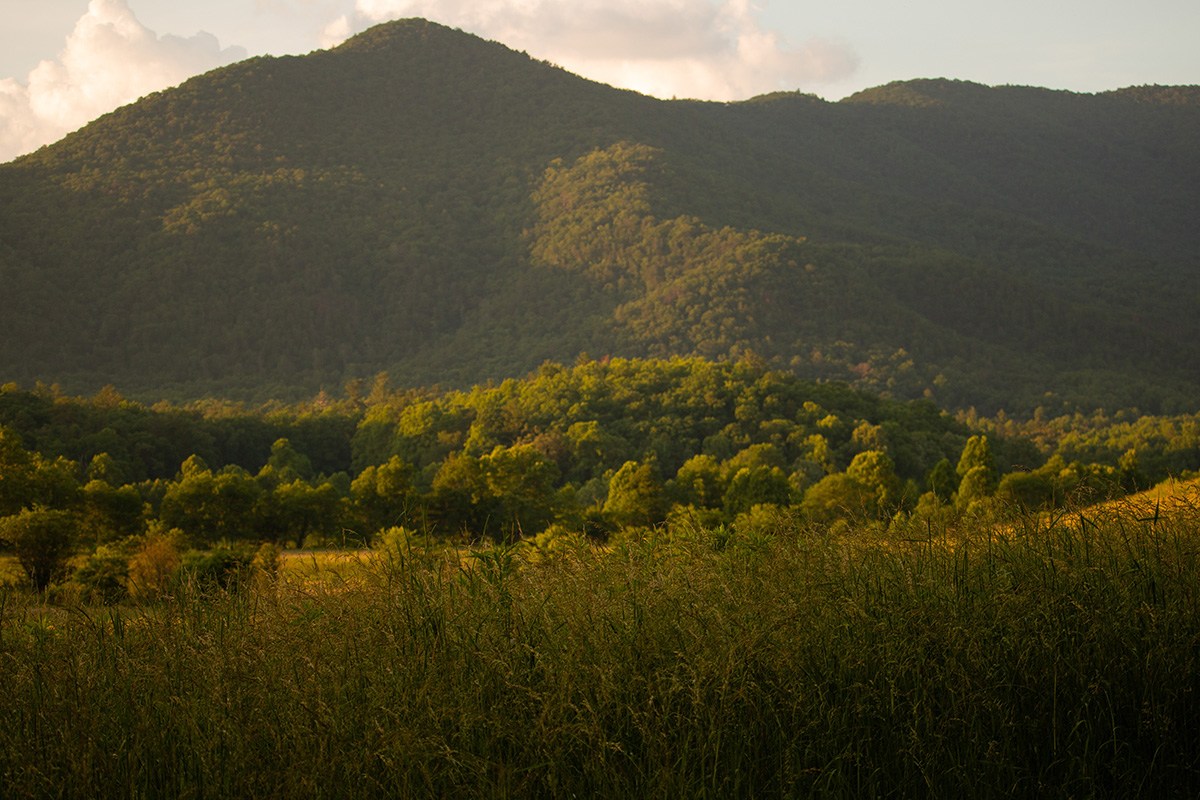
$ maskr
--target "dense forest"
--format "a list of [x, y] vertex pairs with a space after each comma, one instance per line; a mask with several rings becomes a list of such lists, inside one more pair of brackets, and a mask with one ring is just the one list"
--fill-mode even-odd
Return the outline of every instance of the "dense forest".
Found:
[[[380, 25], [332, 50], [301, 57], [255, 58], [207, 74], [118, 110], [58, 142], [0, 168], [0, 377], [29, 387], [40, 381], [89, 396], [110, 383], [145, 404], [216, 396], [292, 402], [388, 371], [397, 385], [456, 388], [520, 377], [547, 360], [570, 364], [582, 353], [619, 358], [701, 357], [716, 362], [755, 361], [805, 380], [838, 381], [899, 401], [926, 399], [945, 409], [1057, 417], [1104, 408], [1173, 415], [1198, 411], [1200, 260], [1200, 92], [1194, 87], [1141, 87], [1093, 95], [937, 80], [891, 84], [833, 103], [784, 92], [738, 103], [662, 101], [594, 83], [502, 46], [419, 19]], [[660, 453], [666, 481], [679, 466]]]
[[254, 547], [362, 546], [397, 537], [458, 543], [523, 541], [540, 547], [581, 534], [608, 544], [652, 535], [670, 537], [698, 530], [769, 531], [787, 517], [827, 526], [845, 518], [889, 524], [986, 511], [996, 504], [1033, 511], [1121, 495], [1170, 477], [1192, 477], [1200, 467], [1200, 417], [1040, 416], [1022, 424], [1003, 417], [951, 416], [927, 400], [893, 401], [834, 382], [812, 383], [754, 361], [583, 359], [569, 367], [549, 362], [525, 378], [458, 391], [393, 389], [385, 373], [302, 404], [250, 409], [218, 401], [146, 408], [108, 387], [90, 398], [70, 398], [42, 385], [29, 392], [12, 383], [0, 391], [0, 536], [8, 546], [56, 555], [55, 566], [29, 575], [41, 587], [63, 579], [69, 558], [87, 555], [94, 571], [80, 567], [75, 578], [86, 582], [100, 564], [118, 564], [122, 586], [139, 553], [167, 550], [199, 559], [215, 552], [253, 554]]

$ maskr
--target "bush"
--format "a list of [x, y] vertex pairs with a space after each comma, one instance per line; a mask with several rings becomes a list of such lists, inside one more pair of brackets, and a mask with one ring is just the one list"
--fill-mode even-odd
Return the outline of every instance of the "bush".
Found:
[[403, 526], [395, 526], [379, 530], [373, 539], [373, 548], [381, 552], [402, 553], [413, 545], [416, 534]]
[[588, 540], [580, 531], [571, 529], [561, 524], [552, 524], [536, 536], [523, 541], [529, 556], [534, 560], [546, 559], [556, 554], [563, 554], [573, 552], [582, 547], [588, 546]]
[[265, 542], [256, 551], [252, 561], [251, 566], [255, 573], [273, 579], [277, 578], [282, 561], [283, 550], [280, 545], [270, 542]]
[[181, 534], [177, 531], [166, 533], [160, 531], [148, 536], [140, 549], [130, 560], [127, 583], [130, 597], [139, 602], [151, 602], [160, 599], [169, 592], [180, 566], [180, 553], [173, 539]]
[[191, 582], [201, 585], [225, 587], [235, 584], [240, 577], [248, 572], [255, 555], [253, 550], [240, 543], [235, 547], [223, 542], [209, 551], [189, 550], [181, 556], [179, 567], [179, 579], [185, 582]]
[[124, 599], [127, 594], [127, 582], [130, 570], [128, 557], [113, 545], [101, 545], [73, 575], [72, 580], [84, 590], [89, 599], [107, 604], [114, 604]]

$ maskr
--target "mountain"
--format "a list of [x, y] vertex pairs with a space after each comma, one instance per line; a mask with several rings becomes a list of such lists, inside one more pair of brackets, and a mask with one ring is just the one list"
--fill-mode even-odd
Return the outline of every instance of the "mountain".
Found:
[[927, 396], [946, 406], [1030, 413], [1039, 405], [1178, 411], [1200, 408], [1200, 225], [1200, 88], [1142, 87], [1095, 95], [935, 80], [889, 84], [834, 103], [787, 92], [736, 103], [662, 101], [595, 83], [491, 42], [418, 19], [374, 27], [337, 48], [300, 57], [257, 58], [222, 68], [113, 112], [51, 146], [0, 167], [0, 380], [60, 382], [69, 392], [91, 392], [111, 382], [133, 397], [293, 397], [387, 370], [396, 383], [462, 385], [524, 374], [547, 359], [571, 362], [580, 354], [762, 359], [808, 378], [840, 380], [899, 398]]

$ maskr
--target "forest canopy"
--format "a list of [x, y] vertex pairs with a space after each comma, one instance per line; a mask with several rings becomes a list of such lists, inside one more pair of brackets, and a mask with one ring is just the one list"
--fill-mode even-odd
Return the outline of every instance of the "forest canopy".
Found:
[[[108, 387], [91, 398], [70, 398], [42, 385], [29, 392], [12, 383], [0, 388], [0, 538], [15, 548], [28, 540], [61, 542], [62, 553], [103, 555], [163, 546], [196, 553], [239, 547], [361, 546], [399, 535], [451, 542], [532, 542], [577, 535], [608, 543], [647, 535], [682, 535], [690, 530], [766, 531], [788, 516], [828, 525], [847, 517], [884, 526], [944, 513], [980, 513], [998, 503], [1034, 511], [1141, 490], [1169, 477], [1191, 477], [1200, 469], [1200, 417], [1042, 416], [1027, 422], [945, 413], [927, 400], [896, 402], [840, 384], [808, 382], [753, 361], [584, 359], [570, 367], [550, 362], [525, 377], [459, 391], [394, 389], [386, 374], [348, 385], [342, 396], [321, 395], [300, 405], [251, 408], [216, 402], [146, 408]], [[37, 574], [43, 585], [63, 578], [48, 568]]]

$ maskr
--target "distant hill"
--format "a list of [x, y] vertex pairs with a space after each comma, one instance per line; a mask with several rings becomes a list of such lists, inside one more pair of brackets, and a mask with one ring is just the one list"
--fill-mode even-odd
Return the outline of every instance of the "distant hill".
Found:
[[784, 92], [737, 103], [662, 101], [595, 83], [491, 42], [419, 19], [379, 25], [334, 49], [302, 57], [256, 58], [208, 73], [107, 115], [55, 144], [0, 167], [0, 380], [60, 382], [70, 392], [91, 392], [111, 382], [133, 397], [295, 397], [388, 370], [394, 383], [463, 385], [524, 374], [544, 361], [608, 355], [761, 359], [807, 378], [839, 380], [899, 398], [930, 397], [943, 405], [1025, 413], [1066, 403], [1172, 412], [1200, 409], [1200, 88], [1142, 87], [1095, 95], [937, 80], [889, 84], [835, 103]]

